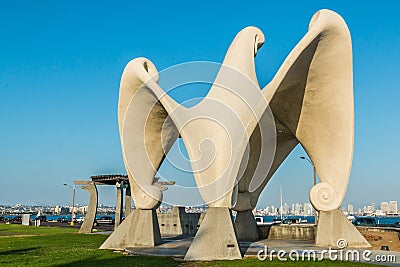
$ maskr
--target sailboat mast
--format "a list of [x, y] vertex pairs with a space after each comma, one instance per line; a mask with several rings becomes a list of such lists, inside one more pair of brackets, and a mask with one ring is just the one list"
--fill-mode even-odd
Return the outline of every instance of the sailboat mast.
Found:
[[282, 211], [283, 207], [282, 194], [282, 188], [280, 185], [280, 216], [282, 221]]

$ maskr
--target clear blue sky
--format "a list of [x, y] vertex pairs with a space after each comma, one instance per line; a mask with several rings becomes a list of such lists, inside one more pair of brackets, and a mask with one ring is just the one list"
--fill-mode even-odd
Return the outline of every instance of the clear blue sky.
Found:
[[[256, 66], [260, 85], [264, 86], [273, 76], [289, 52], [306, 32], [310, 18], [318, 10], [324, 8], [332, 9], [343, 16], [351, 31], [353, 42], [355, 109], [355, 150], [352, 174], [344, 204], [351, 203], [358, 205], [389, 200], [400, 200], [399, 150], [400, 146], [399, 101], [400, 25], [398, 1], [363, 1], [355, 4], [351, 1], [296, 1], [274, 2], [267, 4], [245, 1], [240, 4], [229, 1], [198, 1], [195, 5], [185, 1], [175, 5], [171, 2], [137, 1], [118, 2], [114, 1], [10, 1], [0, 3], [0, 204], [70, 204], [71, 191], [61, 184], [77, 179], [84, 180], [95, 174], [125, 172], [120, 147], [117, 122], [117, 105], [120, 76], [126, 63], [135, 57], [144, 56], [153, 61], [159, 70], [178, 63], [196, 60], [221, 62], [230, 43], [237, 32], [246, 26], [253, 25], [259, 27], [266, 35], [266, 43], [257, 55]], [[298, 146], [275, 175], [260, 199], [259, 207], [279, 203], [279, 186], [283, 187], [284, 202], [308, 202], [308, 191], [312, 184], [312, 168], [298, 157], [305, 153]], [[115, 204], [115, 188], [100, 188], [100, 203]], [[199, 92], [187, 90], [175, 95], [179, 101], [197, 96]], [[85, 192], [78, 190], [77, 201], [86, 204], [88, 199]], [[166, 199], [175, 197], [172, 190], [164, 192]], [[171, 173], [173, 180], [184, 181], [184, 177]]]

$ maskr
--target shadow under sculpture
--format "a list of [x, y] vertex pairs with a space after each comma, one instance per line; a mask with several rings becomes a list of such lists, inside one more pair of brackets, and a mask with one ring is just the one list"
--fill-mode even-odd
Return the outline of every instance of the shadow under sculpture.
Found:
[[[255, 27], [248, 27], [239, 32], [230, 46], [211, 89], [205, 98], [195, 106], [187, 108], [175, 102], [158, 84], [158, 73], [154, 65], [148, 59], [138, 58], [129, 62], [124, 71], [121, 80], [118, 115], [121, 140], [124, 159], [136, 208], [101, 247], [119, 249], [129, 246], [147, 245], [154, 246], [161, 242], [155, 210], [162, 200], [162, 187], [154, 182], [154, 177], [165, 155], [180, 135], [188, 152], [198, 189], [209, 209], [185, 257], [186, 260], [238, 259], [241, 255], [238, 240], [258, 240], [254, 218], [250, 214], [257, 203], [260, 194], [276, 170], [296, 145], [300, 142], [313, 162], [322, 181], [310, 190], [310, 200], [315, 209], [321, 212], [316, 241], [317, 245], [335, 246], [339, 237], [347, 240], [349, 246], [370, 246], [354, 226], [347, 224], [338, 209], [342, 203], [347, 187], [351, 167], [353, 150], [354, 121], [351, 38], [346, 24], [338, 14], [328, 10], [321, 10], [313, 16], [307, 33], [291, 52], [271, 82], [261, 90], [255, 72], [254, 57], [264, 41], [263, 33]], [[237, 222], [232, 224], [231, 209], [238, 211]], [[145, 212], [146, 216], [134, 216]]]

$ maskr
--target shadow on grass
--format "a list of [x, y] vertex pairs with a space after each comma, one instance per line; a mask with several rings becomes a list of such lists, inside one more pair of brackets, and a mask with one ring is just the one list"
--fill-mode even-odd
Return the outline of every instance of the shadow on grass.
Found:
[[32, 251], [38, 249], [40, 249], [40, 247], [30, 247], [32, 248], [17, 249], [9, 250], [1, 252], [0, 251], [0, 256], [3, 255], [22, 255], [26, 253], [27, 252]]
[[87, 258], [83, 260], [77, 261], [73, 261], [69, 263], [53, 265], [58, 267], [75, 266], [83, 266], [87, 267], [92, 266], [121, 266], [125, 265], [126, 266], [133, 266], [137, 267], [146, 266], [160, 266], [167, 267], [178, 266], [182, 264], [182, 262], [175, 261], [173, 258], [165, 257], [159, 257], [137, 256], [126, 256], [122, 257], [118, 257], [109, 259], [101, 259], [94, 257]]

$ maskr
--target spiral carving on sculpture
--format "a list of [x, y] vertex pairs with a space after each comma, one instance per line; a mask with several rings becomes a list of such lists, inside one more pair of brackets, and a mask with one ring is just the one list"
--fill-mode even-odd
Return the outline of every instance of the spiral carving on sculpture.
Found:
[[315, 209], [321, 211], [330, 211], [339, 208], [340, 204], [341, 204], [341, 200], [336, 193], [334, 189], [330, 184], [325, 182], [321, 182], [311, 188], [310, 193], [310, 200]]

